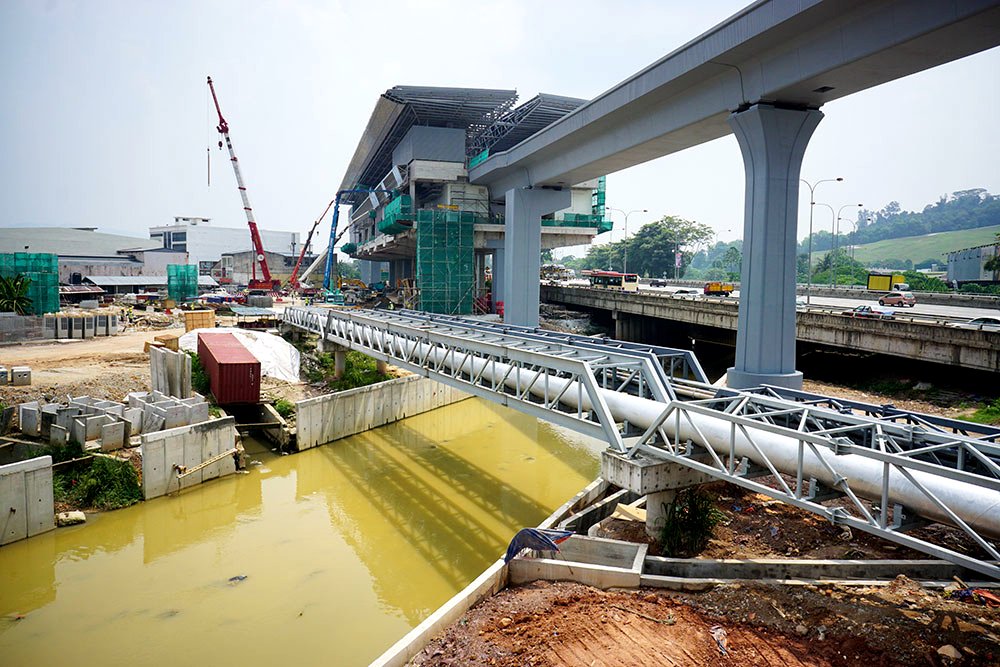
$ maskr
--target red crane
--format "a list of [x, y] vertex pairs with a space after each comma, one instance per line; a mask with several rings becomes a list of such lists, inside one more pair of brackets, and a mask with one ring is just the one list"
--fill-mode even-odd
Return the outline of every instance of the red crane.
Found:
[[335, 200], [331, 200], [324, 211], [313, 224], [308, 234], [292, 273], [288, 281], [289, 286], [293, 289], [299, 289], [300, 285], [298, 278], [302, 262], [310, 244], [311, 238], [317, 227], [330, 209], [334, 204]]
[[[254, 251], [256, 255], [255, 260], [251, 262], [252, 276], [248, 286], [252, 290], [280, 290], [280, 281], [272, 279], [267, 263], [264, 249], [242, 177], [229, 133], [229, 127], [221, 111], [210, 75], [207, 80], [218, 115], [219, 123], [216, 129], [223, 137], [230, 156], [251, 235]], [[260, 265], [263, 280], [257, 280], [257, 263]], [[220, 139], [219, 148], [221, 149], [223, 143]]]

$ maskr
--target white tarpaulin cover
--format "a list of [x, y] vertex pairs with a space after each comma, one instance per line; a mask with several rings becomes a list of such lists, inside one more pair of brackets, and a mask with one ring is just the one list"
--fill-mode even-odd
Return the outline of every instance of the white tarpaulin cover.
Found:
[[231, 333], [248, 349], [261, 364], [262, 375], [290, 382], [299, 382], [300, 352], [281, 337], [263, 332], [236, 328], [218, 327], [216, 328], [196, 329], [186, 333], [179, 338], [179, 347], [183, 350], [197, 353], [197, 336], [198, 332], [213, 333]]

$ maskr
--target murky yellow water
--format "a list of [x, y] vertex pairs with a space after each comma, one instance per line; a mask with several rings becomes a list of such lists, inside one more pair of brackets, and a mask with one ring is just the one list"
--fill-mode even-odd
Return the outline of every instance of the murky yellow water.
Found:
[[218, 480], [178, 495], [91, 517], [86, 525], [62, 529], [0, 548], [0, 665], [92, 664], [97, 665], [365, 665], [496, 560], [518, 528], [535, 525], [596, 476], [599, 444], [499, 406], [473, 399], [293, 456], [277, 456], [250, 440], [247, 451], [260, 462], [249, 473]]

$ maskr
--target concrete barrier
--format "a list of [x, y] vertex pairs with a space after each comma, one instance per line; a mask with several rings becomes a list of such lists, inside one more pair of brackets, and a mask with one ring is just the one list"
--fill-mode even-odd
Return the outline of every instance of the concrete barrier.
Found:
[[5, 544], [46, 532], [55, 528], [52, 474], [52, 458], [47, 455], [22, 461], [0, 466], [0, 546]]
[[300, 451], [359, 433], [471, 397], [469, 394], [427, 378], [414, 375], [298, 402], [296, 406], [296, 447]]
[[236, 473], [236, 456], [223, 456], [227, 452], [236, 448], [235, 418], [229, 417], [218, 419], [142, 435], [141, 440], [142, 464], [142, 492], [146, 500], [171, 493], [212, 479]]

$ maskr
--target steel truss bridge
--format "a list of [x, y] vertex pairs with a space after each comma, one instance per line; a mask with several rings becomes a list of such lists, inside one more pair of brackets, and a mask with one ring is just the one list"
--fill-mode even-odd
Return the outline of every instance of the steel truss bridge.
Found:
[[[325, 342], [355, 350], [481, 397], [603, 440], [620, 456], [674, 462], [822, 516], [832, 524], [848, 526], [952, 562], [996, 580], [1000, 577], [1000, 428], [770, 386], [738, 391], [711, 386], [694, 355], [689, 351], [413, 311], [340, 310], [320, 308], [288, 308], [283, 317], [284, 324], [319, 335]], [[932, 541], [921, 528], [930, 522], [946, 524], [964, 533], [971, 546], [963, 552]]]

